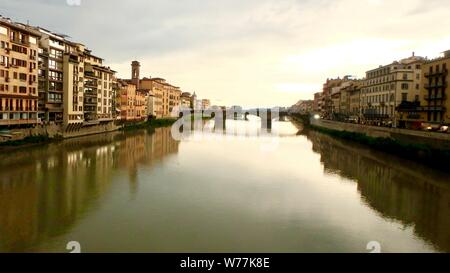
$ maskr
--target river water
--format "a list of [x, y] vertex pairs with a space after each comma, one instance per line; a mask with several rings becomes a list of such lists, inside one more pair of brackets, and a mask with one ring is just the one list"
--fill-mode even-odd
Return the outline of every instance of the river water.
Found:
[[197, 132], [179, 141], [172, 139], [171, 128], [105, 134], [66, 140], [62, 142], [11, 151], [0, 151], [0, 252], [68, 252], [65, 245], [72, 240], [80, 243], [82, 252], [328, 252], [369, 252], [366, 247], [369, 242], [378, 242], [382, 252], [450, 252], [450, 184], [448, 174], [357, 145], [340, 141], [316, 132], [306, 131], [289, 122], [278, 122], [273, 125], [273, 135], [254, 135], [247, 133], [259, 126], [255, 121], [227, 121], [229, 135]]

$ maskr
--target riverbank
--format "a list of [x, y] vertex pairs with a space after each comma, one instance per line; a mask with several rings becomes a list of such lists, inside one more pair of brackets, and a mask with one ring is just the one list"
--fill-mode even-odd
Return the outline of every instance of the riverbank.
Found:
[[128, 131], [143, 129], [151, 129], [165, 127], [173, 125], [177, 120], [178, 119], [170, 118], [164, 118], [160, 119], [152, 119], [147, 121], [137, 122], [124, 123], [122, 126], [123, 127], [119, 130]]
[[13, 130], [9, 137], [9, 141], [5, 136], [1, 142], [0, 140], [0, 149], [1, 151], [30, 147], [37, 145], [47, 144], [67, 139], [99, 134], [103, 134], [121, 130], [124, 131], [130, 131], [144, 129], [153, 129], [170, 126], [175, 123], [177, 119], [169, 118], [163, 118], [159, 119], [153, 119], [148, 121], [136, 122], [130, 122], [119, 124], [99, 125], [91, 126], [87, 128], [81, 128], [64, 131], [62, 127], [54, 125], [42, 126], [36, 128]]
[[412, 160], [437, 168], [448, 171], [448, 163], [450, 159], [450, 142], [445, 138], [449, 136], [437, 134], [436, 136], [425, 134], [422, 132], [403, 132], [397, 129], [385, 128], [371, 128], [365, 126], [354, 124], [349, 125], [344, 123], [311, 119], [307, 116], [296, 115], [291, 117], [294, 121], [302, 124], [307, 129], [313, 130], [333, 137], [356, 143], [362, 144], [371, 148], [377, 150]]

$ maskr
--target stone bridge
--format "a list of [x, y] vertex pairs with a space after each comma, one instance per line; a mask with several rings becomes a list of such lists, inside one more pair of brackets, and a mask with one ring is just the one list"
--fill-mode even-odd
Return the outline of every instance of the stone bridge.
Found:
[[[248, 116], [252, 115], [261, 118], [261, 128], [270, 130], [272, 127], [272, 123], [274, 120], [278, 121], [285, 121], [288, 115], [288, 111], [279, 111], [278, 109], [258, 108], [254, 109], [232, 109], [224, 110], [220, 109], [208, 110], [189, 110], [191, 115], [196, 115], [204, 117], [212, 117], [215, 121], [215, 128], [225, 130], [226, 124], [227, 119], [238, 120], [248, 120]], [[183, 117], [186, 112], [180, 112], [179, 117]]]

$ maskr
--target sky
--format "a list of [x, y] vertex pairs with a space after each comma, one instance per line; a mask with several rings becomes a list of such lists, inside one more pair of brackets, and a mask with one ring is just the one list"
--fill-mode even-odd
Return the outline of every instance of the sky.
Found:
[[43, 27], [52, 31], [69, 35], [71, 40], [83, 43], [96, 55], [105, 59], [105, 64], [118, 72], [120, 78], [130, 78], [130, 61], [137, 60], [141, 62], [141, 76], [162, 77], [185, 92], [196, 92], [199, 98], [208, 98], [216, 105], [237, 105], [253, 107], [289, 106], [301, 99], [312, 99], [314, 92], [320, 92], [325, 79], [350, 75], [362, 78], [366, 71], [415, 54], [431, 58], [438, 57], [442, 51], [450, 49], [450, 0], [225, 0], [129, 0], [125, 1], [109, 0], [1, 0], [0, 14], [13, 20]]

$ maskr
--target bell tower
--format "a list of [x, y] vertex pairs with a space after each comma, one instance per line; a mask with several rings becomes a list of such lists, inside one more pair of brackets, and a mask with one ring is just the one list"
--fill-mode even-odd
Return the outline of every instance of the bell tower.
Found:
[[133, 61], [131, 65], [132, 70], [131, 71], [131, 77], [132, 83], [136, 85], [136, 89], [139, 90], [139, 86], [140, 72], [140, 63], [137, 61]]

